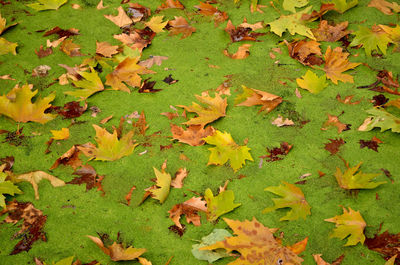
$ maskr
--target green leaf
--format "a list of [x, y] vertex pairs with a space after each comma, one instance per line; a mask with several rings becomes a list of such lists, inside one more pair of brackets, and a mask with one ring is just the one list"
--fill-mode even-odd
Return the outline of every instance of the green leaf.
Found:
[[4, 194], [8, 194], [12, 196], [14, 196], [14, 194], [22, 194], [22, 192], [15, 184], [10, 181], [5, 181], [6, 175], [5, 173], [1, 172], [0, 173], [0, 207], [4, 208], [6, 206], [5, 202], [5, 198]]
[[211, 151], [209, 159], [208, 165], [213, 164], [218, 165], [222, 165], [229, 161], [231, 166], [235, 172], [239, 169], [244, 165], [246, 160], [254, 161], [249, 151], [251, 149], [246, 146], [240, 146], [235, 143], [230, 134], [226, 132], [222, 133], [221, 131], [216, 130], [214, 134], [203, 139], [209, 144], [217, 146], [215, 147], [207, 149]]
[[81, 89], [76, 89], [78, 90], [64, 92], [65, 94], [73, 96], [80, 98], [80, 100], [84, 100], [86, 99], [95, 93], [104, 90], [104, 87], [102, 82], [98, 75], [98, 74], [91, 66], [90, 71], [90, 73], [86, 72], [78, 71], [79, 75], [81, 75], [84, 79], [72, 82], [77, 87], [83, 88]]
[[305, 36], [311, 39], [315, 39], [315, 38], [310, 28], [305, 25], [305, 21], [301, 19], [302, 15], [307, 13], [311, 10], [312, 6], [308, 7], [302, 11], [287, 16], [283, 15], [278, 19], [272, 22], [268, 23], [271, 27], [271, 31], [278, 35], [278, 36], [282, 37], [282, 33], [288, 30], [291, 35], [298, 34], [304, 36]]
[[240, 206], [242, 204], [235, 204], [234, 201], [234, 192], [231, 190], [225, 190], [221, 192], [215, 197], [214, 196], [211, 190], [212, 189], [206, 189], [204, 197], [207, 202], [207, 219], [210, 221], [214, 221], [218, 219], [218, 217], [233, 210], [234, 209]]
[[365, 119], [363, 123], [358, 129], [360, 131], [369, 131], [376, 127], [380, 127], [382, 132], [391, 129], [393, 133], [394, 132], [400, 133], [400, 118], [397, 117], [393, 115], [382, 109], [374, 109], [367, 110], [367, 113], [373, 115]]
[[372, 28], [372, 30], [366, 27], [359, 26], [359, 30], [354, 33], [356, 36], [350, 44], [350, 46], [356, 46], [361, 44], [365, 50], [367, 56], [370, 57], [373, 50], [381, 50], [383, 54], [386, 54], [387, 46], [391, 40], [388, 34], [380, 28], [376, 26]]
[[378, 186], [382, 184], [386, 183], [386, 181], [378, 182], [372, 182], [370, 181], [381, 174], [366, 174], [362, 173], [362, 171], [357, 172], [362, 163], [361, 161], [359, 164], [354, 167], [348, 168], [343, 174], [339, 168], [336, 168], [336, 171], [335, 176], [338, 183], [342, 188], [350, 190], [351, 189], [373, 189]]
[[11, 54], [16, 55], [16, 48], [18, 45], [17, 43], [13, 43], [8, 41], [5, 39], [0, 37], [0, 55], [4, 55], [9, 53], [13, 53]]
[[157, 180], [156, 184], [158, 188], [150, 190], [152, 194], [152, 197], [160, 201], [160, 203], [164, 203], [164, 202], [168, 196], [170, 190], [171, 178], [170, 174], [165, 172], [161, 172], [155, 168], [153, 167]]
[[324, 88], [328, 86], [328, 84], [326, 81], [326, 74], [322, 75], [324, 76], [319, 77], [313, 72], [309, 70], [308, 69], [306, 73], [302, 78], [297, 78], [296, 81], [299, 86], [304, 89], [305, 89], [314, 94], [317, 94], [321, 92]]
[[67, 2], [69, 0], [38, 0], [38, 2], [37, 3], [27, 4], [27, 6], [32, 8], [38, 11], [49, 10], [56, 10], [61, 6]]
[[349, 9], [357, 5], [358, 4], [358, 0], [329, 0], [321, 2], [324, 4], [334, 4], [335, 6], [335, 10], [342, 14]]
[[224, 249], [208, 250], [200, 250], [200, 248], [209, 246], [215, 244], [216, 242], [225, 240], [226, 237], [230, 237], [232, 236], [227, 230], [223, 229], [214, 229], [213, 232], [206, 236], [202, 238], [199, 244], [196, 244], [192, 245], [192, 253], [196, 259], [201, 260], [205, 260], [209, 262], [207, 263], [212, 263], [217, 260], [224, 257], [228, 257], [229, 255]]
[[298, 8], [303, 7], [308, 4], [308, 0], [284, 0], [283, 5], [282, 5], [284, 9], [293, 13], [296, 13], [296, 7]]
[[284, 198], [273, 198], [275, 205], [264, 209], [263, 213], [271, 212], [271, 211], [282, 208], [292, 208], [285, 216], [280, 219], [280, 221], [288, 220], [288, 221], [292, 220], [296, 220], [301, 218], [305, 219], [307, 215], [311, 214], [310, 210], [311, 208], [305, 199], [304, 195], [301, 189], [292, 184], [283, 181], [283, 185], [278, 186], [274, 187], [268, 187], [263, 190], [265, 190], [273, 193]]

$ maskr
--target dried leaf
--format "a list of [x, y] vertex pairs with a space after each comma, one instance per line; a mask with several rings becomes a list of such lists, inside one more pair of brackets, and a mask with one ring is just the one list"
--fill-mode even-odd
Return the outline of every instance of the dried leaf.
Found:
[[249, 48], [253, 45], [250, 44], [244, 44], [240, 46], [239, 45], [237, 52], [233, 54], [230, 54], [226, 48], [223, 52], [224, 54], [224, 55], [233, 59], [243, 59], [247, 58], [250, 54]]
[[322, 128], [321, 129], [321, 130], [325, 130], [329, 129], [327, 127], [333, 126], [337, 127], [338, 132], [339, 134], [344, 131], [350, 130], [350, 124], [345, 124], [341, 122], [340, 121], [338, 117], [333, 115], [327, 114], [328, 116], [328, 120], [324, 123]]
[[173, 124], [170, 124], [173, 139], [179, 140], [179, 142], [185, 143], [190, 145], [193, 146], [199, 146], [204, 144], [205, 142], [203, 138], [212, 135], [215, 131], [213, 127], [209, 126], [204, 129], [201, 125], [190, 125], [185, 131], [183, 128]]
[[380, 143], [382, 143], [383, 142], [374, 136], [372, 139], [373, 140], [361, 140], [359, 141], [361, 149], [365, 147], [368, 147], [366, 148], [376, 151], [374, 152], [378, 152], [378, 148]]
[[267, 112], [271, 112], [274, 109], [282, 102], [282, 98], [278, 96], [259, 90], [251, 88], [247, 88], [246, 86], [242, 85], [243, 91], [243, 93], [239, 95], [235, 98], [235, 105], [238, 106], [249, 106], [262, 105], [262, 106], [259, 111], [260, 112], [266, 110]]
[[30, 182], [34, 190], [35, 194], [35, 199], [39, 201], [39, 198], [38, 185], [41, 180], [44, 179], [48, 180], [53, 187], [57, 187], [64, 186], [65, 182], [62, 180], [43, 171], [35, 171], [24, 174], [18, 175], [15, 179]]
[[162, 6], [157, 7], [157, 10], [161, 10], [173, 8], [178, 9], [184, 9], [184, 7], [180, 1], [178, 0], [165, 0], [165, 2], [160, 5]]
[[336, 98], [339, 102], [350, 105], [355, 105], [360, 103], [361, 101], [362, 100], [354, 101], [352, 103], [352, 100], [354, 96], [355, 95], [351, 95], [347, 96], [343, 99], [341, 98], [340, 94], [337, 94]]
[[96, 54], [98, 54], [105, 57], [111, 58], [112, 56], [113, 55], [118, 53], [118, 46], [112, 46], [110, 43], [106, 42], [97, 42], [96, 40]]
[[104, 197], [105, 193], [102, 186], [102, 181], [104, 178], [104, 176], [100, 176], [98, 175], [93, 167], [89, 165], [85, 165], [73, 172], [73, 175], [79, 176], [66, 183], [67, 184], [74, 184], [78, 185], [85, 184], [86, 186], [86, 191], [90, 190], [96, 187], [98, 191], [101, 191]]
[[132, 24], [132, 20], [129, 17], [124, 10], [122, 6], [118, 7], [118, 15], [116, 16], [109, 15], [105, 15], [103, 16], [112, 22], [119, 27], [123, 27]]
[[170, 35], [178, 35], [182, 33], [181, 39], [183, 39], [192, 36], [190, 35], [196, 31], [196, 30], [194, 27], [190, 26], [186, 20], [186, 19], [181, 16], [179, 17], [175, 16], [175, 19], [168, 22]]
[[151, 56], [147, 59], [139, 62], [138, 65], [148, 68], [150, 68], [155, 64], [159, 66], [161, 65], [163, 61], [168, 59], [168, 57], [164, 56]]
[[71, 57], [82, 56], [84, 55], [80, 53], [81, 46], [72, 42], [72, 40], [68, 39], [67, 39], [63, 41], [60, 47], [60, 50], [64, 52], [66, 54]]
[[182, 229], [183, 227], [181, 223], [180, 224], [180, 219], [182, 215], [186, 215], [186, 219], [187, 223], [192, 223], [196, 226], [201, 226], [200, 217], [198, 214], [199, 211], [203, 212], [207, 212], [206, 202], [201, 199], [203, 198], [199, 197], [192, 197], [192, 198], [182, 203], [178, 204], [177, 204], [169, 211], [167, 212], [170, 214], [169, 218], [174, 222], [176, 226]]
[[232, 43], [242, 41], [256, 41], [257, 37], [265, 35], [265, 33], [260, 33], [252, 32], [252, 29], [249, 27], [244, 27], [238, 26], [237, 28], [232, 24], [231, 20], [229, 20], [225, 29], [226, 32], [230, 35], [231, 41]]
[[54, 52], [53, 51], [51, 47], [45, 49], [44, 51], [43, 46], [42, 44], [39, 49], [39, 51], [35, 50], [36, 55], [40, 58], [42, 58], [50, 55]]
[[394, 2], [390, 2], [383, 0], [371, 0], [368, 5], [368, 7], [373, 7], [377, 9], [383, 13], [387, 15], [392, 15], [394, 11], [394, 13], [399, 13], [400, 11], [400, 6], [398, 3]]
[[259, 157], [263, 159], [265, 158], [267, 162], [271, 162], [281, 160], [282, 160], [284, 155], [285, 157], [289, 152], [293, 146], [294, 145], [290, 145], [286, 142], [282, 142], [280, 145], [280, 147], [276, 147], [271, 149], [270, 150], [267, 146], [266, 150], [269, 154], [261, 156]]
[[293, 126], [294, 124], [295, 123], [291, 120], [287, 118], [284, 121], [284, 118], [280, 115], [278, 115], [278, 116], [275, 120], [271, 122], [271, 124], [276, 125], [278, 127], [289, 126]]
[[200, 2], [200, 4], [196, 6], [193, 6], [198, 9], [199, 9], [201, 15], [202, 14], [203, 15], [212, 17], [215, 23], [220, 23], [228, 19], [228, 15], [224, 12], [219, 11], [218, 8], [216, 8], [210, 4], [208, 3]]
[[333, 155], [339, 152], [339, 148], [344, 144], [347, 143], [341, 138], [339, 138], [334, 139], [329, 139], [330, 143], [326, 143], [324, 149], [328, 151]]
[[321, 20], [317, 29], [312, 29], [312, 31], [317, 41], [321, 41], [334, 42], [338, 41], [344, 37], [345, 36], [351, 33], [351, 31], [346, 30], [348, 26], [348, 21], [343, 22], [335, 25], [329, 25], [327, 20]]
[[323, 61], [320, 57], [322, 55], [320, 47], [319, 48], [320, 44], [314, 40], [305, 41], [305, 40], [298, 41], [294, 41], [290, 43], [288, 43], [285, 39], [285, 43], [288, 48], [289, 54], [290, 56], [298, 61], [304, 65], [320, 65], [324, 62]]
[[82, 166], [82, 162], [79, 158], [79, 156], [81, 152], [78, 147], [78, 145], [73, 145], [69, 150], [64, 153], [61, 157], [57, 159], [53, 165], [51, 166], [50, 170], [52, 170], [56, 168], [61, 164], [71, 166], [74, 170], [79, 167]]
[[329, 263], [325, 261], [321, 258], [322, 254], [313, 254], [314, 261], [318, 264], [316, 265], [340, 265], [343, 259], [344, 259], [344, 255], [342, 255], [334, 261], [331, 263]]
[[328, 79], [331, 79], [334, 84], [338, 84], [338, 80], [339, 80], [345, 83], [347, 82], [354, 83], [352, 75], [344, 74], [343, 72], [356, 67], [362, 63], [350, 63], [347, 58], [349, 55], [349, 53], [343, 52], [341, 47], [336, 47], [333, 51], [330, 46], [327, 49], [324, 57], [325, 61], [324, 71], [325, 71]]
[[383, 255], [384, 255], [385, 259], [388, 259], [396, 255], [400, 255], [400, 233], [396, 234], [391, 234], [387, 231], [386, 231], [381, 234], [375, 234], [374, 237], [370, 238], [366, 238], [365, 243], [365, 244], [369, 249], [377, 252]]
[[175, 188], [182, 188], [183, 186], [183, 181], [187, 176], [189, 172], [189, 171], [186, 170], [186, 168], [181, 168], [175, 173], [175, 177], [171, 182], [171, 186]]

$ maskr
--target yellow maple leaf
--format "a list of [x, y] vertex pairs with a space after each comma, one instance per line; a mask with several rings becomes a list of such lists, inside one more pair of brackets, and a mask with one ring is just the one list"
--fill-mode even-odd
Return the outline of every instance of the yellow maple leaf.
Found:
[[349, 55], [349, 53], [343, 52], [341, 47], [336, 47], [333, 51], [329, 45], [324, 57], [325, 63], [324, 70], [328, 79], [331, 79], [334, 84], [338, 84], [338, 80], [339, 80], [345, 83], [347, 82], [354, 83], [352, 75], [344, 74], [343, 72], [356, 67], [362, 63], [353, 63], [349, 62], [347, 58]]
[[132, 138], [134, 134], [133, 130], [130, 131], [119, 139], [118, 140], [117, 132], [115, 128], [112, 134], [105, 129], [93, 124], [96, 134], [95, 140], [99, 146], [97, 147], [92, 144], [81, 145], [77, 147], [87, 156], [96, 160], [107, 161], [113, 161], [122, 158], [122, 157], [130, 155], [138, 144], [133, 144]]
[[102, 82], [96, 71], [91, 66], [90, 71], [91, 72], [86, 72], [78, 71], [77, 73], [84, 78], [81, 80], [73, 81], [73, 83], [76, 87], [83, 88], [81, 89], [77, 89], [73, 91], [68, 91], [63, 93], [65, 94], [73, 96], [80, 98], [80, 100], [84, 100], [86, 99], [95, 93], [104, 90], [104, 87]]
[[0, 114], [7, 116], [18, 122], [27, 122], [31, 121], [41, 123], [43, 124], [55, 118], [56, 115], [43, 112], [52, 105], [48, 102], [52, 102], [55, 97], [54, 93], [44, 98], [37, 99], [35, 103], [32, 103], [32, 98], [37, 94], [38, 90], [32, 91], [33, 85], [31, 84], [26, 84], [21, 87], [17, 85], [6, 95], [0, 96]]
[[13, 53], [11, 54], [16, 55], [16, 47], [18, 47], [18, 45], [19, 44], [10, 42], [5, 39], [1, 37], [0, 38], [0, 55], [4, 55], [8, 53]]
[[297, 78], [296, 81], [299, 86], [304, 89], [305, 89], [314, 94], [318, 94], [320, 92], [326, 87], [328, 86], [328, 85], [326, 81], [326, 75], [319, 77], [313, 72], [309, 70], [308, 69], [306, 73], [302, 78]]
[[324, 220], [328, 222], [336, 223], [336, 227], [330, 235], [330, 237], [334, 237], [339, 238], [342, 240], [348, 237], [348, 242], [344, 245], [346, 246], [356, 245], [359, 241], [362, 245], [365, 241], [365, 237], [363, 233], [366, 224], [359, 211], [354, 211], [349, 206], [349, 210], [343, 207], [343, 214]]
[[201, 96], [195, 95], [198, 101], [208, 106], [204, 107], [196, 103], [192, 102], [192, 106], [188, 106], [178, 105], [176, 106], [184, 108], [187, 112], [194, 112], [198, 114], [198, 118], [197, 116], [182, 124], [193, 125], [201, 125], [203, 128], [207, 124], [212, 122], [226, 115], [227, 99], [222, 99], [219, 94], [215, 94], [215, 98], [210, 97], [207, 93]]
[[163, 28], [167, 25], [168, 21], [162, 22], [164, 16], [153, 16], [150, 20], [150, 21], [145, 23], [146, 26], [150, 28], [150, 29], [156, 33], [158, 33], [163, 32]]
[[155, 175], [156, 175], [156, 185], [149, 189], [149, 191], [154, 199], [156, 199], [160, 201], [160, 203], [164, 203], [164, 202], [168, 196], [170, 189], [171, 182], [171, 178], [170, 174], [162, 170], [162, 172], [153, 167]]
[[38, 200], [39, 198], [38, 186], [39, 182], [43, 179], [48, 179], [53, 187], [57, 187], [64, 186], [65, 182], [43, 171], [34, 171], [24, 174], [22, 174], [16, 177], [17, 181], [18, 180], [30, 182], [34, 190], [35, 194], [35, 199]]
[[14, 23], [10, 25], [11, 24], [7, 25], [6, 24], [6, 19], [1, 16], [1, 12], [0, 15], [0, 35], [6, 30], [9, 28], [10, 28], [18, 24], [19, 23]]
[[70, 134], [69, 129], [67, 128], [61, 128], [63, 129], [56, 131], [58, 130], [50, 130], [50, 131], [53, 135], [52, 139], [57, 140], [64, 140], [69, 138]]
[[282, 264], [301, 265], [303, 259], [297, 256], [290, 248], [283, 246], [274, 238], [273, 233], [277, 229], [271, 229], [258, 222], [254, 217], [252, 221], [245, 220], [244, 222], [236, 220], [231, 220], [224, 217], [224, 220], [234, 232], [238, 236], [232, 237], [226, 237], [225, 240], [221, 241], [206, 247], [200, 248], [200, 250], [213, 250], [221, 248], [225, 249], [227, 252], [238, 251], [241, 255], [239, 258], [232, 262], [228, 263], [228, 265], [269, 265]]

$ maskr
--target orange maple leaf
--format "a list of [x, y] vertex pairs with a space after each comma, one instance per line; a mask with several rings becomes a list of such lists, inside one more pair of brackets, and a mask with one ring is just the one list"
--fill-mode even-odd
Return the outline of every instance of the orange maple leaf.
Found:
[[173, 124], [171, 124], [171, 130], [173, 139], [179, 140], [179, 142], [185, 143], [190, 145], [193, 146], [199, 146], [204, 144], [206, 142], [202, 139], [208, 136], [213, 134], [215, 130], [212, 126], [209, 126], [204, 129], [201, 125], [190, 125], [185, 131], [183, 128]]
[[169, 32], [170, 30], [170, 35], [177, 35], [181, 33], [182, 33], [182, 35], [181, 39], [187, 38], [187, 37], [191, 36], [192, 33], [196, 31], [196, 30], [193, 26], [192, 28], [184, 18], [180, 16], [180, 17], [175, 16], [175, 19], [168, 22], [169, 27], [170, 25]]
[[351, 75], [342, 73], [348, 70], [353, 69], [362, 63], [353, 63], [349, 62], [347, 58], [349, 55], [349, 53], [343, 52], [341, 47], [336, 47], [333, 51], [329, 45], [324, 57], [325, 63], [324, 70], [328, 79], [331, 79], [334, 84], [338, 84], [338, 80], [339, 80], [345, 83], [347, 82], [354, 83], [353, 77]]

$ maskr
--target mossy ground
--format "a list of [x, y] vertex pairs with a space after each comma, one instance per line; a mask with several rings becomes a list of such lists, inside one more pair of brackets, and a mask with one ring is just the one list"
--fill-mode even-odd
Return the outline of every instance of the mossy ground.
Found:
[[[46, 143], [51, 136], [50, 130], [69, 126], [72, 121], [59, 117], [44, 125], [32, 123], [20, 124], [26, 137], [22, 145], [16, 147], [3, 142], [1, 146], [0, 157], [13, 155], [15, 159], [14, 172], [18, 174], [38, 170], [44, 170], [66, 181], [72, 180], [71, 167], [61, 166], [51, 172], [49, 169], [56, 159], [73, 145], [93, 141], [95, 132], [91, 124], [99, 124], [100, 120], [110, 115], [115, 116], [105, 127], [117, 126], [120, 117], [136, 111], [145, 112], [150, 134], [160, 130], [162, 135], [151, 140], [152, 147], [138, 146], [132, 155], [113, 162], [89, 162], [104, 179], [105, 197], [95, 189], [85, 192], [85, 186], [69, 185], [55, 189], [46, 181], [40, 182], [40, 200], [35, 201], [32, 187], [27, 183], [19, 184], [24, 193], [15, 197], [19, 201], [30, 201], [48, 217], [45, 229], [48, 241], [35, 243], [30, 251], [13, 256], [9, 255], [17, 241], [10, 238], [20, 229], [15, 225], [0, 224], [0, 264], [32, 264], [35, 256], [50, 262], [73, 255], [83, 261], [97, 260], [103, 264], [115, 264], [84, 235], [94, 235], [98, 232], [107, 233], [115, 240], [119, 231], [125, 241], [147, 250], [144, 256], [155, 264], [165, 264], [172, 255], [171, 264], [207, 264], [194, 258], [190, 251], [193, 243], [217, 228], [228, 228], [222, 220], [215, 224], [207, 222], [204, 215], [200, 226], [187, 225], [186, 232], [181, 238], [167, 229], [174, 223], [168, 218], [168, 210], [192, 196], [194, 191], [201, 193], [210, 188], [215, 192], [228, 179], [232, 180], [228, 187], [235, 192], [236, 201], [243, 205], [223, 217], [241, 220], [256, 218], [267, 227], [279, 227], [284, 234], [284, 244], [292, 244], [308, 236], [309, 240], [306, 251], [301, 254], [305, 264], [314, 264], [311, 254], [321, 253], [328, 262], [345, 253], [343, 265], [366, 264], [380, 265], [385, 262], [379, 254], [362, 245], [343, 247], [345, 241], [328, 237], [334, 225], [323, 220], [342, 213], [340, 205], [360, 211], [367, 223], [366, 234], [371, 236], [382, 224], [382, 231], [399, 232], [400, 201], [398, 177], [400, 173], [398, 154], [399, 136], [389, 131], [381, 133], [378, 129], [368, 132], [358, 132], [357, 128], [367, 116], [365, 110], [373, 107], [368, 100], [378, 93], [356, 87], [374, 82], [376, 73], [362, 65], [353, 72], [355, 83], [331, 84], [317, 96], [302, 90], [303, 99], [295, 96], [295, 79], [303, 75], [307, 68], [289, 57], [286, 47], [279, 44], [282, 39], [270, 32], [258, 39], [262, 42], [249, 42], [251, 55], [246, 60], [232, 60], [221, 53], [231, 41], [224, 29], [226, 22], [216, 27], [212, 21], [194, 13], [198, 1], [183, 0], [186, 10], [166, 10], [159, 13], [172, 20], [174, 16], [189, 17], [196, 31], [190, 38], [182, 39], [164, 32], [157, 35], [150, 46], [143, 51], [143, 60], [152, 55], [169, 56], [161, 65], [152, 67], [156, 74], [150, 75], [162, 91], [154, 94], [139, 94], [134, 88], [131, 94], [119, 91], [105, 91], [95, 94], [87, 100], [89, 107], [96, 106], [102, 110], [94, 119], [89, 111], [75, 120], [83, 122], [70, 127], [70, 139], [51, 145], [51, 153], [45, 155]], [[18, 43], [18, 54], [0, 56], [0, 75], [9, 74], [18, 81], [0, 80], [0, 94], [6, 93], [17, 83], [32, 83], [42, 97], [54, 91], [58, 94], [52, 105], [60, 105], [76, 99], [62, 94], [73, 87], [56, 84], [47, 86], [66, 71], [57, 64], [73, 65], [82, 63], [83, 57], [69, 57], [57, 49], [50, 56], [40, 59], [33, 52], [47, 41], [38, 30], [48, 30], [56, 26], [66, 29], [77, 28], [81, 32], [73, 41], [82, 46], [82, 54], [95, 54], [96, 41], [107, 41], [115, 45], [120, 45], [112, 36], [120, 33], [120, 28], [104, 18], [104, 14], [115, 14], [120, 1], [103, 0], [108, 9], [96, 10], [97, 0], [71, 0], [57, 11], [37, 12], [23, 5], [32, 2], [19, 0], [0, 7], [2, 16], [20, 23], [4, 35], [9, 41]], [[190, 105], [202, 91], [216, 89], [225, 79], [225, 75], [232, 75], [232, 96], [228, 97], [227, 116], [213, 123], [214, 128], [231, 133], [235, 141], [241, 144], [246, 138], [255, 162], [249, 162], [235, 174], [229, 166], [208, 166], [209, 146], [194, 147], [174, 142], [173, 148], [161, 151], [159, 146], [171, 143], [169, 120], [159, 113], [170, 111], [170, 105]], [[381, 168], [389, 169], [395, 180], [372, 190], [362, 190], [355, 197], [339, 187], [333, 175], [337, 167], [345, 168], [338, 156], [333, 156], [323, 148], [328, 138], [342, 137], [346, 142], [339, 154], [353, 166], [363, 160], [362, 171], [379, 173]], [[284, 222], [279, 221], [287, 209], [261, 214], [264, 208], [272, 205], [273, 194], [263, 191], [265, 187], [278, 185], [282, 180], [294, 183], [305, 173], [312, 173], [305, 185], [299, 185], [311, 207], [312, 215], [303, 220]], [[138, 206], [145, 189], [152, 185], [153, 167], [159, 168], [166, 158], [168, 162], [167, 171], [172, 173], [185, 166], [190, 172], [182, 189], [172, 189], [164, 205], [150, 199]], [[336, 22], [349, 21], [349, 30], [356, 30], [361, 25], [398, 23], [398, 15], [387, 16], [375, 9], [367, 7], [369, 1], [361, 0], [359, 5], [343, 14], [331, 12], [324, 18]], [[257, 107], [234, 107], [233, 101], [243, 85], [282, 96], [285, 101], [270, 114], [257, 114]], [[250, 13], [248, 1], [242, 0], [241, 6], [226, 0], [220, 1], [219, 8], [227, 12], [234, 25], [240, 24], [245, 16], [251, 24], [260, 21], [270, 22], [280, 16], [266, 1], [260, 0], [261, 4], [268, 5], [264, 13]], [[360, 55], [349, 60], [356, 62], [364, 62], [376, 69], [387, 69], [396, 75], [400, 70], [400, 53], [392, 53], [390, 47], [387, 56], [367, 58], [363, 49], [350, 49], [351, 53]], [[283, 160], [265, 164], [259, 169], [259, 156], [264, 155], [266, 147], [278, 146], [283, 141], [293, 144], [293, 148]], [[270, 123], [279, 113], [311, 121], [303, 126], [277, 128]], [[338, 135], [336, 128], [320, 131], [328, 113], [338, 116], [344, 110], [339, 120], [352, 125], [351, 129]], [[359, 148], [359, 139], [370, 140], [374, 135], [383, 141], [378, 152]], [[31, 69], [44, 64], [51, 66], [50, 76], [43, 78], [30, 77]], [[347, 105], [339, 103], [335, 98], [339, 92], [342, 96], [353, 95], [356, 100], [363, 99], [360, 105]], [[0, 119], [0, 129], [15, 131], [18, 126], [15, 122], [3, 116]], [[134, 184], [137, 189], [133, 192], [131, 206], [124, 205], [125, 196]], [[268, 54], [274, 47], [281, 47], [283, 54], [272, 60]], [[151, 0], [138, 2], [154, 10], [161, 1]], [[161, 81], [170, 74], [180, 82], [169, 86]], [[224, 258], [214, 264], [227, 264], [233, 258]], [[71, 9], [72, 2], [81, 5], [82, 10]], [[189, 157], [190, 161], [179, 160], [181, 152]], [[228, 47], [233, 53], [241, 43]], [[319, 178], [318, 171], [326, 172], [325, 176]], [[311, 1], [316, 8], [320, 5], [319, 1]], [[387, 180], [383, 173], [377, 180]], [[326, 49], [329, 44], [323, 42], [322, 49]], [[247, 177], [238, 180], [240, 173]], [[289, 41], [293, 36], [283, 35]], [[208, 64], [220, 66], [211, 69]], [[145, 150], [149, 151], [143, 155], [137, 155]], [[119, 264], [136, 264], [132, 261]], [[279, 80], [288, 84], [282, 85]]]

